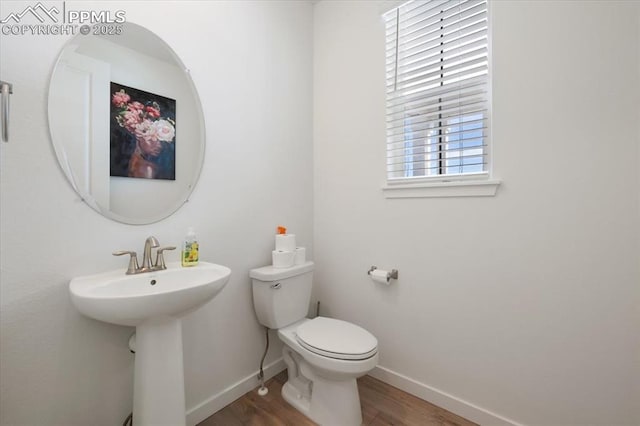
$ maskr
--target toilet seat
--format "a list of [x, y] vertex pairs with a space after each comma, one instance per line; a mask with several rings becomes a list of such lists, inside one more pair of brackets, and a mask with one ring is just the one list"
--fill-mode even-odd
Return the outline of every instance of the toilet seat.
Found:
[[295, 333], [297, 342], [306, 349], [316, 354], [330, 358], [344, 360], [363, 360], [371, 357], [377, 353], [377, 339], [366, 330], [354, 324], [345, 321], [323, 317], [317, 317], [298, 326]]

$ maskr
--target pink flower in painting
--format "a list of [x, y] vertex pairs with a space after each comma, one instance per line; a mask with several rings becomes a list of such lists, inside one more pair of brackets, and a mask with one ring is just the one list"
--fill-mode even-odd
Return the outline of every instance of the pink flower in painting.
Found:
[[144, 120], [136, 126], [134, 133], [136, 137], [139, 146], [143, 153], [147, 155], [156, 156], [160, 154], [162, 147], [157, 135], [155, 126], [148, 120]]
[[131, 99], [129, 95], [124, 92], [125, 91], [121, 89], [121, 90], [113, 94], [112, 101], [113, 104], [118, 107], [121, 108], [125, 107], [130, 100]]
[[126, 129], [131, 132], [135, 131], [137, 125], [141, 123], [142, 117], [139, 112], [134, 110], [135, 111], [128, 111], [124, 112], [121, 116], [122, 118], [122, 122], [119, 121], [119, 124]]
[[132, 102], [127, 105], [127, 109], [131, 111], [143, 111], [145, 107], [144, 106], [143, 104], [137, 101], [133, 101], [135, 102]]
[[158, 118], [160, 117], [160, 113], [159, 109], [156, 108], [151, 106], [146, 106], [146, 114], [153, 118]]
[[155, 128], [150, 120], [144, 120], [135, 126], [134, 133], [136, 137], [151, 141], [157, 141], [158, 139]]
[[154, 122], [152, 126], [155, 130], [155, 133], [158, 139], [158, 140], [166, 142], [172, 142], [175, 135], [175, 128], [171, 122], [167, 120], [161, 119]]

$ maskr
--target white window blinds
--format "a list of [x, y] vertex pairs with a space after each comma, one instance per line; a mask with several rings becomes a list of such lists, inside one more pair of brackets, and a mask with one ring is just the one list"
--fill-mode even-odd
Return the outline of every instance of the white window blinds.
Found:
[[487, 0], [413, 0], [385, 14], [386, 30], [386, 115], [387, 143], [387, 176], [389, 181], [431, 177], [449, 177], [453, 175], [486, 173], [488, 169], [489, 118], [488, 37]]

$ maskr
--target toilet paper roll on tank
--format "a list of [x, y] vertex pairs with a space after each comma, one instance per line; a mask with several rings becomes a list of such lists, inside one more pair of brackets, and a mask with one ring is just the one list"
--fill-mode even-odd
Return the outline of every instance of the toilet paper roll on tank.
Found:
[[295, 251], [284, 251], [272, 250], [272, 264], [274, 268], [285, 268], [292, 267], [295, 262]]
[[295, 234], [286, 234], [286, 227], [278, 226], [277, 229], [277, 233], [275, 236], [275, 250], [272, 251], [272, 264], [274, 268], [286, 268], [306, 262], [306, 251], [304, 247], [297, 247]]
[[296, 248], [296, 238], [295, 234], [277, 234], [275, 237], [275, 250], [277, 251], [294, 252]]

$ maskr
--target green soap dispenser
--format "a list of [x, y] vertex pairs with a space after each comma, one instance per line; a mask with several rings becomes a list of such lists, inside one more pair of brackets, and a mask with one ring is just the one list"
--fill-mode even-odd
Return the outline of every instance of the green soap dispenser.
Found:
[[197, 265], [199, 258], [199, 246], [196, 237], [195, 232], [193, 227], [189, 227], [183, 244], [182, 251], [182, 266], [184, 267]]

